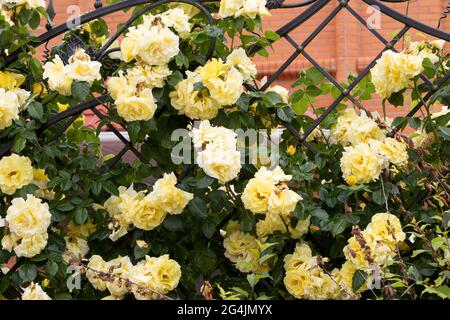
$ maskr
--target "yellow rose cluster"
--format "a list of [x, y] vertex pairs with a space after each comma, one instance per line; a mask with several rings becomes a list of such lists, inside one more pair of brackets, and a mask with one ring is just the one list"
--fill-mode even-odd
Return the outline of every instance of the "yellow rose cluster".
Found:
[[46, 63], [43, 66], [44, 71], [43, 78], [47, 80], [50, 89], [58, 92], [59, 94], [67, 96], [71, 95], [72, 85], [73, 81], [83, 81], [91, 84], [96, 80], [100, 80], [101, 78], [100, 71], [101, 63], [96, 61], [91, 61], [90, 55], [86, 54], [85, 49], [79, 48], [69, 59], [66, 66], [59, 56], [60, 55], [56, 55], [53, 60]]
[[445, 56], [444, 49], [445, 44], [445, 40], [435, 40], [431, 41], [423, 40], [424, 41], [411, 42], [406, 52], [410, 54], [415, 55], [422, 59], [428, 58], [433, 64], [439, 62], [440, 58]]
[[86, 275], [88, 279], [94, 288], [100, 291], [105, 291], [107, 288], [113, 299], [121, 299], [128, 293], [133, 293], [136, 299], [143, 300], [153, 299], [154, 294], [165, 294], [176, 288], [181, 277], [181, 269], [179, 264], [174, 260], [169, 258], [169, 254], [158, 257], [153, 257], [147, 256], [134, 266], [128, 256], [122, 257], [120, 256], [112, 260], [105, 262], [102, 257], [95, 255], [89, 259]]
[[341, 170], [344, 178], [349, 185], [369, 183], [378, 179], [382, 169], [388, 168], [390, 164], [400, 167], [405, 166], [408, 160], [407, 147], [404, 142], [391, 138], [386, 138], [386, 130], [380, 128], [376, 121], [363, 112], [359, 116], [352, 108], [342, 113], [337, 120], [337, 123], [332, 127], [331, 132], [333, 139], [344, 146], [344, 151], [340, 161]]
[[[151, 14], [144, 16], [143, 23], [137, 26], [129, 28], [127, 33], [121, 43], [121, 51], [125, 62], [129, 62], [134, 59], [150, 66], [165, 65], [177, 55], [179, 51], [179, 35], [181, 38], [188, 36], [191, 30], [191, 25], [189, 22], [189, 16], [185, 14], [183, 10], [179, 8], [175, 8], [160, 14], [156, 15]], [[172, 29], [178, 33], [175, 34]]]
[[241, 168], [241, 157], [240, 153], [237, 149], [237, 135], [232, 130], [222, 127], [213, 127], [208, 120], [202, 120], [198, 128], [193, 128], [191, 134], [193, 141], [194, 147], [198, 150], [196, 158], [197, 163], [204, 171], [207, 175], [216, 179], [222, 184], [232, 180], [237, 177]]
[[334, 140], [345, 146], [353, 145], [354, 146], [363, 143], [368, 143], [371, 139], [382, 141], [386, 136], [386, 130], [381, 129], [375, 120], [370, 118], [363, 110], [359, 116], [354, 109], [347, 109], [339, 116], [336, 123], [331, 130], [331, 135]]
[[269, 267], [267, 262], [260, 264], [257, 252], [259, 249], [259, 245], [258, 240], [251, 234], [240, 231], [240, 225], [238, 221], [230, 221], [227, 226], [223, 244], [225, 251], [225, 255], [231, 262], [235, 263], [236, 268], [241, 272], [247, 273], [250, 272], [255, 272], [259, 273], [268, 271]]
[[190, 17], [180, 8], [175, 8], [156, 15], [151, 14], [144, 16], [143, 23], [129, 29], [120, 46], [122, 55], [125, 62], [136, 60], [137, 64], [126, 72], [126, 76], [121, 70], [118, 77], [111, 77], [108, 81], [108, 90], [115, 101], [118, 114], [127, 121], [147, 121], [153, 117], [157, 107], [151, 89], [163, 87], [167, 78], [172, 72], [167, 65], [179, 53], [179, 37], [184, 38], [189, 35], [192, 27], [189, 21]]
[[31, 93], [19, 87], [25, 82], [25, 76], [19, 74], [6, 71], [0, 71], [0, 130], [4, 129], [12, 125], [13, 121], [18, 120], [20, 112], [26, 109], [28, 100]]
[[256, 214], [264, 214], [266, 218], [257, 222], [256, 227], [257, 236], [262, 239], [276, 231], [289, 232], [292, 238], [297, 239], [307, 232], [309, 225], [309, 219], [298, 221], [295, 227], [291, 227], [292, 214], [296, 206], [298, 201], [302, 200], [301, 196], [295, 192], [289, 189], [287, 184], [293, 177], [285, 174], [279, 166], [272, 170], [269, 170], [265, 167], [261, 167], [252, 179], [249, 180], [242, 194], [241, 198], [245, 208]]
[[128, 69], [125, 75], [121, 70], [118, 77], [112, 77], [108, 79], [108, 90], [111, 96], [115, 101], [118, 114], [127, 121], [146, 121], [152, 119], [157, 107], [152, 92], [152, 88], [159, 88], [164, 86], [165, 79], [172, 73], [166, 65], [149, 66], [145, 65], [136, 65], [135, 67]]
[[51, 216], [48, 205], [32, 195], [27, 195], [27, 199], [19, 198], [14, 198], [8, 208], [5, 220], [7, 221], [10, 233], [4, 236], [1, 242], [3, 249], [10, 252], [14, 251], [18, 257], [25, 257], [29, 258], [37, 255], [44, 249], [47, 244], [48, 235], [47, 230], [51, 221]]
[[401, 223], [395, 215], [388, 213], [377, 213], [372, 218], [366, 229], [356, 234], [348, 240], [348, 244], [344, 247], [343, 251], [346, 258], [357, 269], [368, 269], [372, 266], [382, 266], [391, 263], [396, 254], [396, 249], [399, 242], [404, 241], [406, 236], [402, 229]]
[[180, 214], [188, 203], [193, 198], [193, 194], [187, 192], [180, 189], [175, 186], [177, 182], [175, 175], [173, 173], [165, 175], [154, 184], [153, 191], [146, 195], [144, 191], [136, 192], [132, 186], [127, 189], [124, 187], [119, 187], [119, 196], [112, 196], [104, 203], [104, 207], [113, 220], [108, 226], [112, 231], [110, 238], [115, 241], [127, 233], [132, 226], [147, 231], [152, 230], [159, 226], [164, 220], [167, 214]]
[[181, 81], [175, 86], [175, 90], [170, 93], [171, 104], [180, 114], [184, 114], [192, 119], [198, 119], [205, 120], [214, 118], [217, 114], [219, 109], [225, 106], [235, 104], [243, 91], [243, 82], [255, 77], [257, 73], [256, 66], [247, 55], [243, 48], [234, 49], [225, 62], [220, 59], [213, 59], [203, 66], [198, 67], [194, 72], [187, 71], [187, 78]]
[[445, 54], [443, 50], [445, 44], [444, 40], [411, 42], [408, 48], [399, 53], [389, 50], [384, 52], [371, 71], [372, 81], [379, 96], [383, 98], [389, 98], [392, 94], [400, 91], [406, 88], [410, 85], [412, 79], [423, 72], [423, 62], [427, 57], [433, 63], [437, 63]]
[[224, 18], [232, 16], [236, 17], [243, 16], [248, 17], [254, 19], [258, 16], [269, 16], [270, 14], [266, 6], [266, 0], [221, 0], [220, 2], [219, 17]]
[[306, 243], [298, 243], [293, 253], [285, 256], [284, 261], [285, 276], [284, 281], [285, 286], [289, 293], [298, 299], [320, 300], [340, 298], [341, 293], [341, 289], [336, 280], [322, 268], [322, 264], [328, 260], [319, 256], [312, 256], [312, 251]]

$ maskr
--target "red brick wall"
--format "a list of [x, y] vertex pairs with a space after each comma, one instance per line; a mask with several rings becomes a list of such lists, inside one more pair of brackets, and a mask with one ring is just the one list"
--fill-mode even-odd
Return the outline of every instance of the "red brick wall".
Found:
[[[307, 48], [307, 52], [318, 62], [329, 70], [334, 77], [341, 81], [345, 80], [349, 72], [355, 74], [359, 72], [373, 59], [383, 46], [371, 33], [344, 8], [338, 15], [311, 43]], [[440, 15], [448, 1], [444, 0], [411, 0], [409, 7], [409, 16], [431, 26], [437, 26]], [[274, 45], [274, 50], [268, 58], [259, 57], [256, 59], [260, 76], [271, 75], [295, 50], [284, 38]], [[297, 43], [301, 43], [323, 20], [338, 4], [338, 0], [332, 1], [311, 19], [291, 32], [291, 36]], [[265, 29], [275, 30], [301, 13], [305, 8], [279, 9], [271, 11], [272, 16], [263, 19]], [[66, 22], [68, 5], [79, 5], [83, 14], [93, 9], [94, 0], [55, 0], [56, 24]], [[277, 83], [284, 85], [288, 87], [297, 76], [299, 71], [311, 65], [301, 54], [284, 73]], [[381, 16], [381, 29], [376, 30], [389, 40], [394, 33], [404, 26], [387, 16]], [[366, 19], [369, 15], [368, 7], [363, 1], [353, 0], [348, 4]], [[110, 15], [106, 19], [113, 28], [117, 24], [125, 21], [129, 15], [121, 12]], [[387, 4], [387, 5], [402, 13], [406, 13], [407, 3]], [[374, 110], [381, 110], [380, 101], [376, 99], [365, 103], [368, 108]], [[390, 116], [401, 114], [408, 110], [389, 108], [388, 111]], [[416, 39], [421, 38], [417, 31], [411, 30], [409, 34], [411, 38]], [[440, 27], [444, 30], [449, 31], [449, 18]], [[323, 99], [319, 101], [320, 106], [325, 106], [329, 99]], [[300, 0], [286, 0], [286, 3], [295, 2]], [[399, 50], [402, 46], [402, 41], [396, 46]], [[54, 40], [55, 44], [59, 40]]]

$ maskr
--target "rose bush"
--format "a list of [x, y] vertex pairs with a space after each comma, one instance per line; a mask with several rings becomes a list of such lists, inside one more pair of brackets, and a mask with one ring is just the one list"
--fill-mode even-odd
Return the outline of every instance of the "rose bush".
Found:
[[[450, 297], [449, 187], [448, 180], [450, 135], [449, 80], [436, 91], [434, 87], [450, 68], [449, 58], [442, 41], [411, 42], [402, 52], [385, 51], [369, 74], [352, 91], [355, 101], [346, 98], [305, 139], [316, 150], [315, 154], [298, 145], [298, 139], [326, 109], [315, 106], [321, 96], [339, 97], [340, 91], [313, 67], [300, 73], [289, 94], [287, 88], [273, 86], [262, 92], [264, 80], [259, 78], [252, 57], [255, 53], [266, 56], [279, 35], [262, 29], [261, 18], [269, 14], [265, 0], [226, 0], [205, 5], [218, 18], [212, 26], [200, 10], [186, 3], [162, 4], [135, 20], [107, 55], [96, 54], [111, 35], [104, 20], [97, 19], [69, 31], [42, 62], [29, 42], [35, 39], [34, 31], [46, 16], [44, 1], [12, 1], [1, 1], [0, 30], [0, 145], [10, 151], [0, 159], [1, 208], [0, 213], [0, 297], [7, 299], [191, 299], [195, 298], [252, 299], [385, 299], [410, 298], [437, 299]], [[241, 161], [258, 147], [253, 144], [242, 146], [234, 129], [276, 129], [282, 129], [280, 144], [270, 146], [280, 150], [278, 163], [270, 165], [262, 152], [256, 162]], [[99, 137], [103, 126], [127, 132], [131, 141], [143, 156], [131, 163], [117, 162], [115, 155], [104, 155]], [[89, 100], [100, 100], [103, 110], [97, 130], [85, 126], [75, 112], [71, 123], [46, 125], [56, 114]], [[389, 118], [387, 114], [370, 113], [363, 106], [365, 101], [377, 96], [400, 108], [424, 103], [422, 116]], [[170, 155], [178, 142], [170, 138], [175, 129], [188, 129], [197, 164], [175, 164]], [[18, 59], [7, 65], [5, 57], [19, 50]], [[211, 57], [207, 55], [213, 37], [217, 38]], [[431, 92], [431, 99], [423, 102], [423, 96]]]

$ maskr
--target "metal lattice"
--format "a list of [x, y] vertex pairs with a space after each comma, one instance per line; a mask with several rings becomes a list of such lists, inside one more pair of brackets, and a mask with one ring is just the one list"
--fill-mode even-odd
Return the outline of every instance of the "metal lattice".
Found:
[[[280, 38], [284, 38], [295, 50], [261, 88], [255, 88], [249, 85], [247, 90], [265, 90], [280, 77], [287, 68], [301, 55], [323, 74], [339, 91], [340, 95], [334, 99], [321, 115], [317, 117], [303, 134], [299, 133], [290, 123], [283, 123], [296, 140], [296, 146], [304, 145], [310, 152], [315, 152], [313, 146], [307, 142], [307, 138], [334, 109], [346, 98], [358, 106], [358, 102], [352, 94], [352, 90], [365, 78], [385, 50], [395, 50], [394, 46], [401, 40], [411, 28], [436, 38], [450, 41], [450, 34], [439, 29], [434, 28], [412, 19], [386, 6], [381, 2], [400, 3], [408, 0], [361, 0], [368, 5], [376, 6], [381, 13], [390, 17], [403, 25], [402, 29], [389, 41], [374, 29], [369, 27], [363, 17], [352, 8], [350, 0], [305, 0], [301, 2], [292, 4], [284, 4], [284, 0], [268, 0], [267, 5], [268, 9], [288, 9], [302, 7], [307, 7], [304, 11], [276, 31]], [[345, 88], [323, 67], [308, 53], [307, 49], [309, 45], [320, 33], [342, 10], [346, 10], [371, 32], [384, 46], [378, 54], [349, 85]], [[209, 0], [162, 0], [151, 3], [147, 0], [129, 0], [103, 7], [101, 0], [94, 0], [95, 10], [80, 17], [78, 23], [83, 24], [115, 12], [140, 5], [145, 6], [137, 12], [124, 24], [115, 33], [98, 51], [91, 54], [93, 60], [101, 61], [106, 55], [119, 49], [110, 47], [115, 40], [129, 28], [136, 19], [158, 6], [174, 2], [179, 2], [189, 4], [199, 9], [205, 16], [211, 26], [216, 22], [202, 2], [213, 2]], [[48, 120], [40, 129], [41, 132], [59, 123], [63, 123], [54, 133], [50, 140], [59, 138], [83, 111], [90, 110], [102, 121], [107, 117], [99, 108], [106, 105], [110, 100], [109, 95], [104, 95], [72, 107]], [[336, 4], [334, 8], [303, 42], [297, 43], [290, 34], [295, 29], [311, 19], [328, 4]], [[109, 130], [114, 133], [124, 146], [109, 164], [110, 167], [116, 165], [129, 150], [138, 158], [145, 163], [150, 163], [150, 159], [146, 159], [134, 144], [124, 136], [116, 126], [107, 121], [103, 121]], [[411, 118], [450, 77], [450, 69], [446, 74], [434, 83], [423, 74], [420, 78], [429, 86], [430, 90], [406, 116]], [[54, 27], [50, 22], [46, 27], [48, 31], [39, 36], [37, 40], [29, 45], [37, 47], [70, 30], [67, 23]], [[18, 50], [5, 58], [6, 63], [10, 64], [16, 61], [21, 51]], [[0, 157], [10, 152], [13, 142], [8, 142], [0, 148]], [[55, 18], [55, 13], [52, 0], [50, 0], [47, 10], [51, 19]], [[215, 44], [216, 39], [211, 37], [207, 58], [211, 57]], [[390, 132], [391, 136], [395, 135], [401, 127], [397, 126]], [[250, 50], [253, 54], [261, 48], [254, 46]], [[446, 17], [447, 7], [439, 23]], [[159, 107], [155, 117], [161, 112]]]

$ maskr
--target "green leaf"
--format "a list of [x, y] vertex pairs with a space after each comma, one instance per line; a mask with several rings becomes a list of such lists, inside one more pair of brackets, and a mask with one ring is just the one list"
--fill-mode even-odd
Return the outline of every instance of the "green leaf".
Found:
[[191, 200], [188, 205], [189, 210], [193, 215], [194, 216], [198, 218], [206, 218], [208, 215], [208, 210], [206, 204], [202, 199], [198, 197], [193, 197], [195, 198]]
[[85, 224], [88, 218], [88, 210], [85, 208], [79, 208], [75, 211], [74, 220], [78, 225], [82, 225]]
[[19, 22], [23, 25], [27, 25], [30, 20], [33, 14], [33, 10], [29, 10], [24, 8], [22, 8], [19, 14]]
[[182, 53], [181, 49], [175, 58], [176, 65], [180, 68], [182, 67], [189, 68], [189, 60], [187, 56]]
[[280, 38], [280, 37], [277, 33], [273, 31], [268, 30], [264, 32], [264, 37], [270, 40], [275, 41], [279, 40]]
[[19, 270], [19, 275], [21, 279], [25, 282], [30, 282], [34, 281], [37, 276], [37, 269], [36, 265], [27, 263], [21, 266]]
[[76, 99], [80, 101], [84, 101], [89, 94], [90, 92], [90, 85], [88, 82], [82, 81], [74, 81], [71, 88], [72, 90], [72, 96]]
[[29, 67], [32, 75], [35, 80], [39, 80], [42, 79], [43, 71], [42, 65], [41, 64], [39, 60], [35, 58], [33, 58], [30, 60]]
[[171, 74], [167, 80], [167, 82], [170, 86], [175, 87], [178, 83], [179, 82], [183, 80], [183, 76], [180, 71], [177, 70]]
[[215, 179], [206, 175], [205, 175], [198, 180], [197, 181], [197, 187], [200, 189], [206, 188], [210, 186], [215, 180]]
[[28, 23], [31, 29], [35, 29], [39, 26], [40, 22], [40, 17], [39, 12], [34, 10], [32, 13], [32, 15]]
[[448, 141], [449, 139], [450, 141], [450, 127], [439, 126], [438, 129], [443, 135], [443, 138]]
[[71, 203], [69, 202], [65, 202], [58, 204], [56, 207], [56, 209], [60, 211], [67, 212], [72, 210], [76, 207]]
[[292, 107], [296, 114], [299, 115], [303, 115], [306, 111], [308, 108], [309, 104], [309, 100], [304, 96], [303, 97], [294, 103], [293, 103]]
[[295, 116], [292, 110], [289, 106], [285, 106], [287, 107], [277, 108], [277, 115], [280, 120], [290, 123]]
[[307, 78], [311, 79], [311, 80], [315, 86], [316, 85], [319, 84], [325, 77], [317, 68], [313, 67], [306, 71], [306, 74]]
[[356, 271], [353, 276], [352, 283], [352, 289], [355, 293], [356, 292], [363, 286], [366, 281], [368, 275], [367, 274], [367, 273], [361, 270], [356, 270]]
[[32, 102], [31, 102], [27, 108], [27, 110], [30, 116], [35, 119], [41, 120], [43, 116], [44, 112], [42, 104], [38, 102], [34, 101]]
[[26, 144], [26, 139], [20, 136], [16, 136], [13, 143], [12, 150], [15, 153], [19, 153], [25, 148]]
[[107, 181], [109, 180], [105, 181], [104, 181], [102, 185], [103, 189], [111, 195], [118, 196], [119, 194], [119, 192], [117, 186], [111, 181]]
[[339, 215], [334, 216], [330, 222], [331, 222], [331, 232], [333, 236], [334, 237], [335, 237], [343, 232], [346, 228], [348, 223], [347, 220], [343, 214], [339, 214]]
[[45, 267], [49, 276], [52, 278], [55, 276], [58, 271], [59, 267], [57, 263], [51, 260], [48, 260]]
[[399, 106], [403, 106], [404, 104], [404, 99], [403, 92], [395, 92], [397, 93], [393, 93], [388, 99], [389, 103], [396, 107]]
[[446, 286], [448, 285], [445, 285], [438, 287], [433, 290], [442, 298], [445, 299], [450, 299], [450, 287]]
[[446, 243], [446, 239], [445, 239], [441, 237], [437, 237], [433, 239], [432, 239], [431, 243], [434, 250], [438, 250], [439, 249]]
[[424, 73], [427, 77], [432, 78], [435, 76], [436, 72], [435, 66], [429, 58], [425, 58], [422, 63], [422, 65], [424, 68]]
[[311, 215], [315, 217], [319, 218], [319, 220], [328, 220], [329, 218], [329, 217], [328, 213], [324, 210], [320, 208], [315, 208], [311, 211]]

